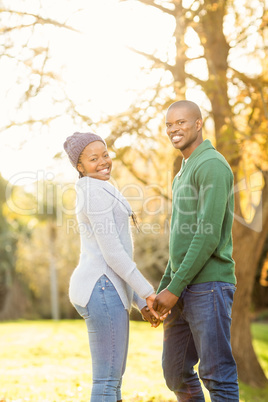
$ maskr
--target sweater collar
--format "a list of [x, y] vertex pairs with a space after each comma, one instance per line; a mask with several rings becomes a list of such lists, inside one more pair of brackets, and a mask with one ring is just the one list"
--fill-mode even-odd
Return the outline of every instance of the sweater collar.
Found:
[[123, 204], [126, 209], [130, 217], [133, 213], [133, 212], [129, 203], [119, 190], [113, 185], [109, 182], [109, 181], [96, 179], [88, 176], [85, 176], [81, 178], [76, 182], [76, 186], [81, 187], [85, 185], [94, 186], [93, 188], [100, 187], [104, 189], [106, 193], [118, 200], [121, 204]]
[[84, 177], [79, 178], [76, 183], [76, 185], [84, 185], [84, 183], [88, 183], [99, 186], [103, 187], [105, 185], [106, 181], [94, 178], [88, 176], [84, 176]]
[[[192, 152], [192, 153], [187, 160], [187, 166], [202, 153], [207, 150], [210, 149], [215, 149], [211, 143], [210, 140], [206, 139]], [[185, 159], [183, 157], [181, 168], [177, 175], [179, 177], [181, 176], [186, 167]]]

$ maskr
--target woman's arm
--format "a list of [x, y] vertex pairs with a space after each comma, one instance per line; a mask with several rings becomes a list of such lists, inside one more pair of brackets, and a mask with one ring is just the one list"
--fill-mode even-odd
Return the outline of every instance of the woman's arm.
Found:
[[108, 194], [105, 190], [100, 187], [90, 186], [82, 186], [84, 201], [83, 210], [89, 221], [94, 235], [103, 256], [108, 266], [116, 272], [120, 277], [126, 281], [129, 285], [141, 298], [146, 299], [154, 293], [154, 289], [140, 272], [137, 267], [126, 251], [121, 241], [116, 223], [114, 217], [114, 207], [115, 199]]

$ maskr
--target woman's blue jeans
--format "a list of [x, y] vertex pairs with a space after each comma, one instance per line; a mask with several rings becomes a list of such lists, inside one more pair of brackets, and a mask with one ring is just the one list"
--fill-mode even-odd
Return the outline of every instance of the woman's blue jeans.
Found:
[[122, 377], [125, 370], [128, 347], [129, 333], [129, 315], [111, 281], [104, 275], [97, 281], [88, 304], [85, 308], [75, 304], [75, 307], [80, 315], [85, 319], [88, 331], [90, 348], [92, 360], [93, 384], [90, 402], [115, 402], [121, 400], [121, 389]]
[[199, 374], [205, 386], [209, 391], [212, 402], [232, 401], [239, 402], [239, 396], [236, 364], [232, 354], [230, 338], [231, 315], [235, 286], [229, 283], [217, 282], [206, 282], [208, 283], [196, 284], [187, 286], [182, 293], [176, 305], [172, 308], [171, 313], [164, 322], [164, 339], [163, 360], [162, 360], [164, 375], [167, 385], [176, 395], [178, 401], [205, 401], [199, 378], [193, 368], [199, 360]]

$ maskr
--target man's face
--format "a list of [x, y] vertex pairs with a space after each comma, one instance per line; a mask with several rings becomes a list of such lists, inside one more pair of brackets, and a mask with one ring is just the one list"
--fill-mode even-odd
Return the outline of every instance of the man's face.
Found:
[[171, 141], [173, 146], [177, 149], [181, 150], [185, 158], [188, 158], [193, 151], [202, 141], [202, 119], [196, 116], [196, 114], [191, 110], [186, 107], [182, 106], [180, 107], [173, 107], [168, 110], [166, 118], [166, 131]]

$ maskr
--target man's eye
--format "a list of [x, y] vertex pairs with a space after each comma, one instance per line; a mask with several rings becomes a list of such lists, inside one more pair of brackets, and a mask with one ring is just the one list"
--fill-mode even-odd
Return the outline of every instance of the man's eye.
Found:
[[105, 158], [109, 157], [109, 154], [107, 154], [106, 153]]

